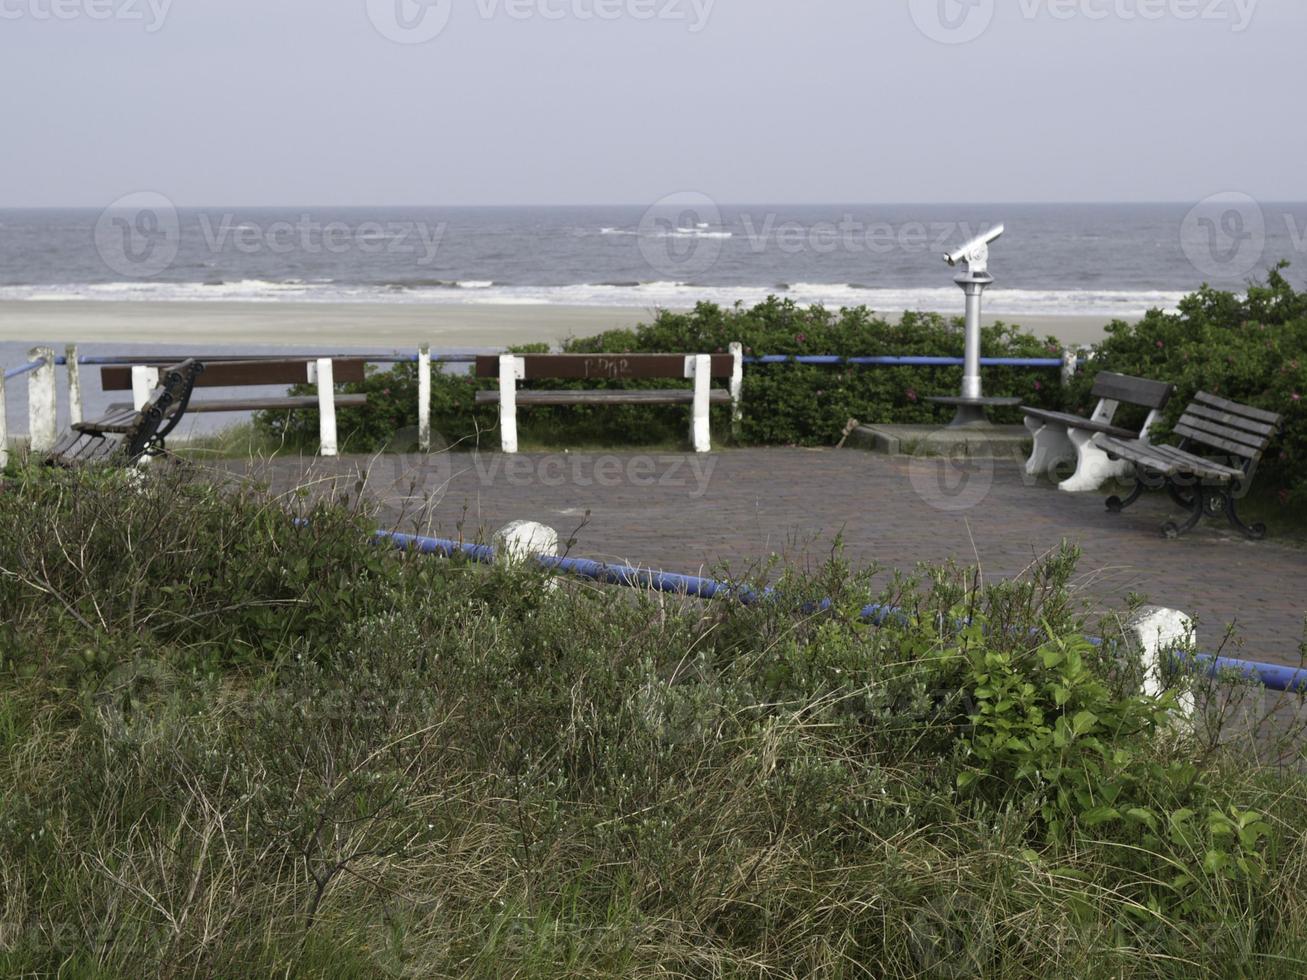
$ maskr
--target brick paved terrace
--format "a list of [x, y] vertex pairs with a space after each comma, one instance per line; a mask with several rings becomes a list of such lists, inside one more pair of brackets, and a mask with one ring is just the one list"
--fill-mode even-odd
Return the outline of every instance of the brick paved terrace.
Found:
[[663, 453], [526, 453], [513, 457], [493, 453], [363, 457], [317, 460], [283, 457], [259, 466], [262, 477], [283, 490], [310, 480], [340, 478], [351, 486], [366, 472], [366, 491], [387, 526], [445, 537], [488, 540], [494, 530], [514, 520], [537, 520], [576, 540], [572, 555], [691, 574], [711, 572], [723, 562], [741, 570], [777, 552], [793, 560], [823, 560], [838, 535], [853, 563], [909, 571], [919, 562], [957, 561], [980, 566], [987, 579], [1015, 576], [1065, 538], [1084, 549], [1076, 586], [1101, 610], [1122, 609], [1130, 592], [1198, 616], [1200, 647], [1212, 652], [1231, 623], [1237, 628], [1237, 645], [1226, 646], [1226, 655], [1298, 665], [1307, 605], [1307, 550], [1272, 535], [1262, 542], [1249, 542], [1212, 521], [1176, 542], [1162, 539], [1158, 527], [1172, 511], [1164, 495], [1152, 495], [1120, 515], [1109, 514], [1097, 494], [1066, 494], [1044, 481], [1031, 481], [1013, 461], [977, 461], [965, 472], [955, 463], [836, 450], [750, 449], [701, 456]]

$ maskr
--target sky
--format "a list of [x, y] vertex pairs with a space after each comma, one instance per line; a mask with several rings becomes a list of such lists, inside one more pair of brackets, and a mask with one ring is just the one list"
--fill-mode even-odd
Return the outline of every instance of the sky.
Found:
[[1306, 199], [1302, 64], [1307, 15], [1303, 0], [0, 0], [0, 206], [103, 206], [129, 192], [155, 191], [184, 206], [284, 205], [635, 204], [690, 190], [723, 202], [818, 202], [1192, 201], [1230, 190], [1273, 202]]

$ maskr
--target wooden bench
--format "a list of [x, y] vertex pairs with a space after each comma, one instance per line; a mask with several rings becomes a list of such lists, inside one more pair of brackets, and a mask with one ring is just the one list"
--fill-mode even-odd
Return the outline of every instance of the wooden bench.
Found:
[[[1033, 435], [1033, 449], [1025, 467], [1028, 475], [1053, 474], [1060, 464], [1076, 461], [1076, 468], [1072, 476], [1059, 483], [1059, 489], [1069, 492], [1095, 491], [1109, 479], [1129, 477], [1133, 471], [1131, 464], [1112, 460], [1093, 441], [1094, 436], [1100, 434], [1127, 440], [1148, 441], [1150, 428], [1156, 423], [1174, 391], [1174, 386], [1167, 383], [1102, 371], [1096, 377], [1090, 393], [1100, 401], [1089, 418], [1025, 406], [1021, 406], [1027, 428]], [[1112, 424], [1122, 403], [1149, 409], [1146, 420], [1138, 432]]]
[[[337, 450], [335, 409], [364, 406], [368, 399], [366, 394], [339, 394], [334, 391], [335, 383], [364, 381], [367, 361], [360, 359], [335, 359], [285, 358], [248, 360], [209, 360], [202, 377], [195, 382], [198, 387], [245, 387], [274, 385], [317, 384], [318, 394], [310, 396], [258, 397], [191, 400], [186, 410], [192, 413], [212, 413], [315, 409], [320, 412], [321, 455], [334, 456]], [[108, 366], [101, 368], [101, 386], [104, 391], [134, 391], [134, 405], [115, 405], [110, 408], [120, 410], [133, 409], [144, 403], [145, 395], [157, 381], [159, 364], [146, 363], [136, 365]]]
[[162, 370], [163, 377], [139, 408], [128, 406], [111, 406], [107, 415], [97, 420], [72, 423], [69, 434], [55, 444], [45, 459], [47, 465], [65, 467], [99, 464], [128, 466], [137, 463], [142, 457], [157, 455], [165, 449], [165, 440], [186, 413], [193, 388], [205, 370], [204, 364], [192, 359]]
[[[696, 452], [711, 452], [709, 413], [710, 405], [732, 403], [730, 391], [711, 388], [712, 378], [732, 379], [738, 371], [737, 355], [631, 354], [527, 354], [477, 357], [475, 371], [477, 378], [498, 378], [499, 390], [477, 392], [477, 404], [497, 403], [500, 407], [501, 442], [504, 453], [518, 452], [516, 411], [519, 406], [590, 405], [691, 405], [691, 440]], [[549, 380], [625, 381], [675, 378], [694, 380], [693, 389], [650, 389], [518, 390], [518, 381]]]
[[[1117, 513], [1136, 501], [1146, 489], [1165, 489], [1174, 501], [1191, 512], [1184, 524], [1167, 523], [1162, 530], [1169, 539], [1190, 531], [1204, 515], [1224, 515], [1231, 525], [1252, 539], [1262, 539], [1266, 533], [1265, 524], [1246, 525], [1237, 514], [1236, 501], [1246, 494], [1257, 464], [1282, 423], [1279, 415], [1224, 399], [1201, 391], [1187, 407], [1173, 432], [1182, 438], [1178, 446], [1152, 445], [1142, 440], [1123, 440], [1105, 433], [1094, 436], [1096, 444], [1110, 456], [1133, 465], [1137, 484], [1125, 500], [1113, 496], [1107, 502], [1108, 509]], [[1190, 447], [1203, 447], [1226, 455], [1215, 457], [1192, 453]]]

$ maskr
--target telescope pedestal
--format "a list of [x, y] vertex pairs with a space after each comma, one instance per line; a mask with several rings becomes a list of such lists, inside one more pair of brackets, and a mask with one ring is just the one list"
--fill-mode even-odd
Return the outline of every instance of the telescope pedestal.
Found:
[[957, 407], [956, 417], [948, 424], [950, 428], [990, 424], [985, 411], [989, 407], [1015, 407], [1021, 403], [1021, 399], [1012, 397], [986, 397], [937, 396], [925, 398], [927, 402]]

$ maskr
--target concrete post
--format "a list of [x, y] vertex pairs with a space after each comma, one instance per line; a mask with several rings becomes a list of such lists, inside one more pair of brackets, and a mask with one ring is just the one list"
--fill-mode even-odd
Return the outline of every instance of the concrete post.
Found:
[[139, 365], [133, 365], [131, 374], [132, 378], [133, 406], [139, 412], [150, 399], [154, 389], [158, 387], [159, 381], [159, 372], [157, 368]]
[[[552, 528], [535, 522], [517, 521], [506, 526], [494, 534], [493, 543], [497, 557], [508, 564], [516, 564], [531, 561], [540, 556], [556, 556], [559, 551], [559, 534]], [[549, 590], [558, 589], [558, 581], [551, 579], [545, 587]]]
[[66, 367], [68, 383], [69, 424], [79, 423], [84, 420], [84, 407], [82, 390], [80, 380], [80, 369], [78, 361], [79, 354], [77, 345], [69, 344], [66, 348]]
[[8, 464], [7, 404], [3, 368], [0, 364], [0, 471]]
[[1063, 388], [1069, 387], [1078, 369], [1079, 353], [1073, 348], [1068, 348], [1063, 351], [1062, 358], [1063, 364], [1061, 370], [1061, 383]]
[[46, 347], [36, 347], [29, 350], [29, 361], [41, 362], [41, 366], [28, 374], [28, 399], [30, 450], [33, 454], [49, 452], [54, 446], [57, 438], [57, 391], [53, 349]]
[[316, 361], [316, 379], [320, 419], [320, 454], [324, 457], [334, 457], [338, 454], [333, 362], [330, 358], [323, 358]]
[[743, 348], [742, 343], [736, 342], [730, 344], [729, 349], [733, 359], [733, 365], [730, 383], [730, 392], [732, 404], [732, 414], [731, 429], [733, 438], [739, 438], [742, 421]]
[[518, 442], [516, 384], [518, 380], [523, 380], [525, 373], [525, 359], [511, 355], [502, 355], [499, 362], [500, 412], [501, 443], [502, 451], [507, 454], [514, 454], [518, 452]]
[[425, 344], [420, 347], [418, 358], [418, 438], [420, 452], [427, 453], [431, 452], [431, 403], [432, 385], [430, 345]]
[[694, 451], [698, 453], [711, 453], [710, 410], [710, 400], [712, 373], [710, 355], [693, 355], [687, 358], [687, 374], [695, 380], [691, 432]]
[[[1127, 636], [1140, 652], [1144, 673], [1142, 689], [1145, 695], [1157, 697], [1169, 688], [1164, 656], [1176, 649], [1192, 650], [1195, 640], [1195, 628], [1193, 620], [1181, 611], [1160, 607], [1142, 607], [1127, 626]], [[1180, 708], [1185, 718], [1192, 718], [1196, 708], [1193, 692], [1187, 691], [1179, 697]]]

